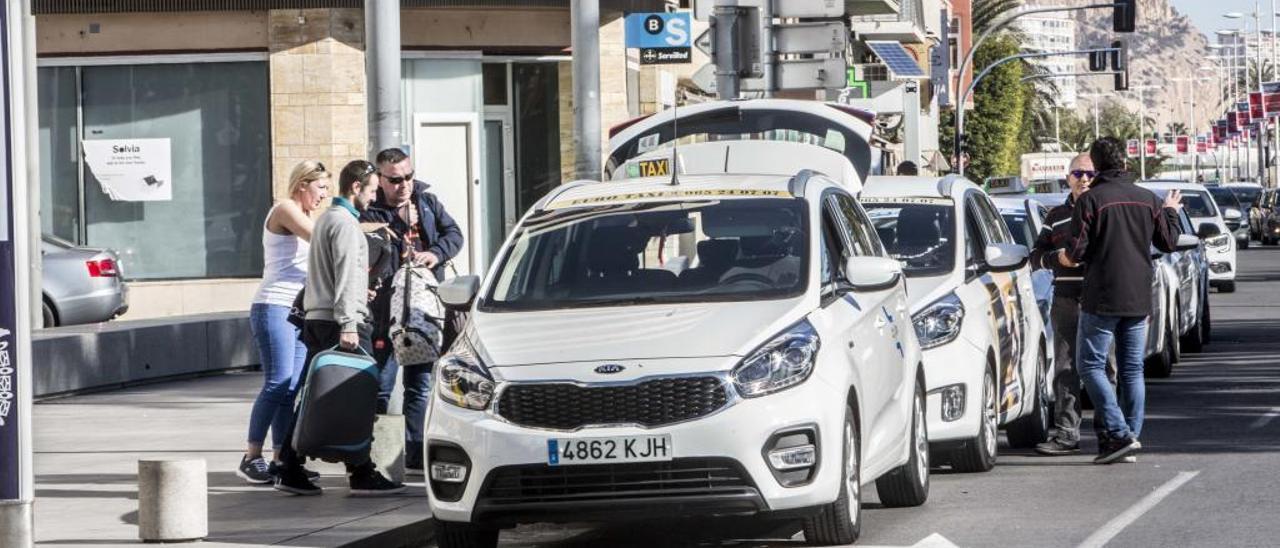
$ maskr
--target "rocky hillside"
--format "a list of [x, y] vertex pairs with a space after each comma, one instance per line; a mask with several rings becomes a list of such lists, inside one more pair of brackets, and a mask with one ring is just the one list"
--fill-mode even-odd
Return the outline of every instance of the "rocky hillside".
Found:
[[[1112, 32], [1112, 10], [1092, 10], [1075, 12], [1077, 49], [1108, 45], [1116, 38], [1126, 40], [1130, 46], [1131, 85], [1151, 85], [1159, 87], [1145, 92], [1148, 116], [1157, 121], [1157, 127], [1163, 132], [1170, 122], [1185, 122], [1189, 119], [1188, 96], [1189, 82], [1171, 82], [1169, 78], [1214, 78], [1214, 72], [1198, 71], [1198, 67], [1212, 62], [1204, 59], [1209, 39], [1186, 17], [1179, 13], [1165, 0], [1139, 0], [1137, 33], [1118, 35]], [[1218, 114], [1218, 82], [1194, 83], [1196, 95], [1196, 125], [1203, 132], [1211, 116]], [[1112, 79], [1103, 77], [1079, 78], [1079, 92], [1112, 92]], [[1095, 4], [1097, 0], [1026, 0], [1027, 6], [1074, 6]], [[1123, 100], [1133, 108], [1137, 107], [1136, 93], [1127, 93], [1110, 100]], [[1078, 103], [1081, 115], [1091, 115], [1092, 101], [1083, 99]], [[1082, 58], [1079, 71], [1087, 70]]]

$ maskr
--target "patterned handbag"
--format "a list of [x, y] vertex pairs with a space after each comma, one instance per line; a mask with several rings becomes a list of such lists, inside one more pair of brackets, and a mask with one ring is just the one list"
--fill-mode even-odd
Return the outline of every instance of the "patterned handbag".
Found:
[[393, 282], [392, 312], [389, 333], [397, 362], [401, 366], [430, 365], [439, 358], [442, 346], [444, 307], [437, 294], [438, 281], [428, 268], [405, 265], [396, 275]]

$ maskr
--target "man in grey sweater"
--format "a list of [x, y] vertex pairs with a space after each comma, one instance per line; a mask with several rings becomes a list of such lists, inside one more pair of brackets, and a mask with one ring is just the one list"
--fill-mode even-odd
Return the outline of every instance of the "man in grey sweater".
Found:
[[[359, 212], [375, 199], [378, 180], [375, 167], [367, 161], [358, 160], [348, 163], [339, 176], [339, 195], [334, 197], [332, 206], [319, 217], [313, 228], [304, 296], [305, 320], [301, 338], [308, 349], [307, 364], [319, 353], [337, 346], [349, 352], [362, 347], [368, 354], [370, 329], [368, 319], [368, 250], [365, 236], [358, 222]], [[275, 474], [275, 489], [299, 495], [319, 495], [322, 489], [313, 483], [302, 465], [302, 458], [292, 446], [292, 426], [278, 458], [280, 464]], [[346, 463], [352, 496], [370, 496], [403, 492], [404, 486], [390, 481], [378, 473], [367, 452]], [[302, 393], [307, 378], [304, 370], [297, 392]]]

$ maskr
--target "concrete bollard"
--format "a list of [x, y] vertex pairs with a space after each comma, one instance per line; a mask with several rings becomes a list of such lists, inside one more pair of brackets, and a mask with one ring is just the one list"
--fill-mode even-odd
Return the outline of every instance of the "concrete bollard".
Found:
[[139, 538], [144, 541], [188, 541], [204, 539], [208, 534], [208, 496], [206, 462], [202, 459], [182, 459], [178, 460], [139, 460], [138, 465]]
[[396, 414], [378, 415], [374, 427], [374, 439], [371, 449], [370, 457], [381, 472], [390, 480], [399, 483], [404, 482], [405, 470], [405, 416]]

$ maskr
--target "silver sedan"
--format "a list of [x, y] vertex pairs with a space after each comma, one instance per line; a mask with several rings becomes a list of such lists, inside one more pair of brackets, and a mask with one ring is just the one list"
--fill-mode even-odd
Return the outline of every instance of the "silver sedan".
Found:
[[115, 252], [109, 250], [81, 247], [46, 234], [42, 239], [43, 283], [43, 327], [52, 327], [108, 321], [125, 313], [128, 309], [128, 288], [122, 277], [121, 265]]

